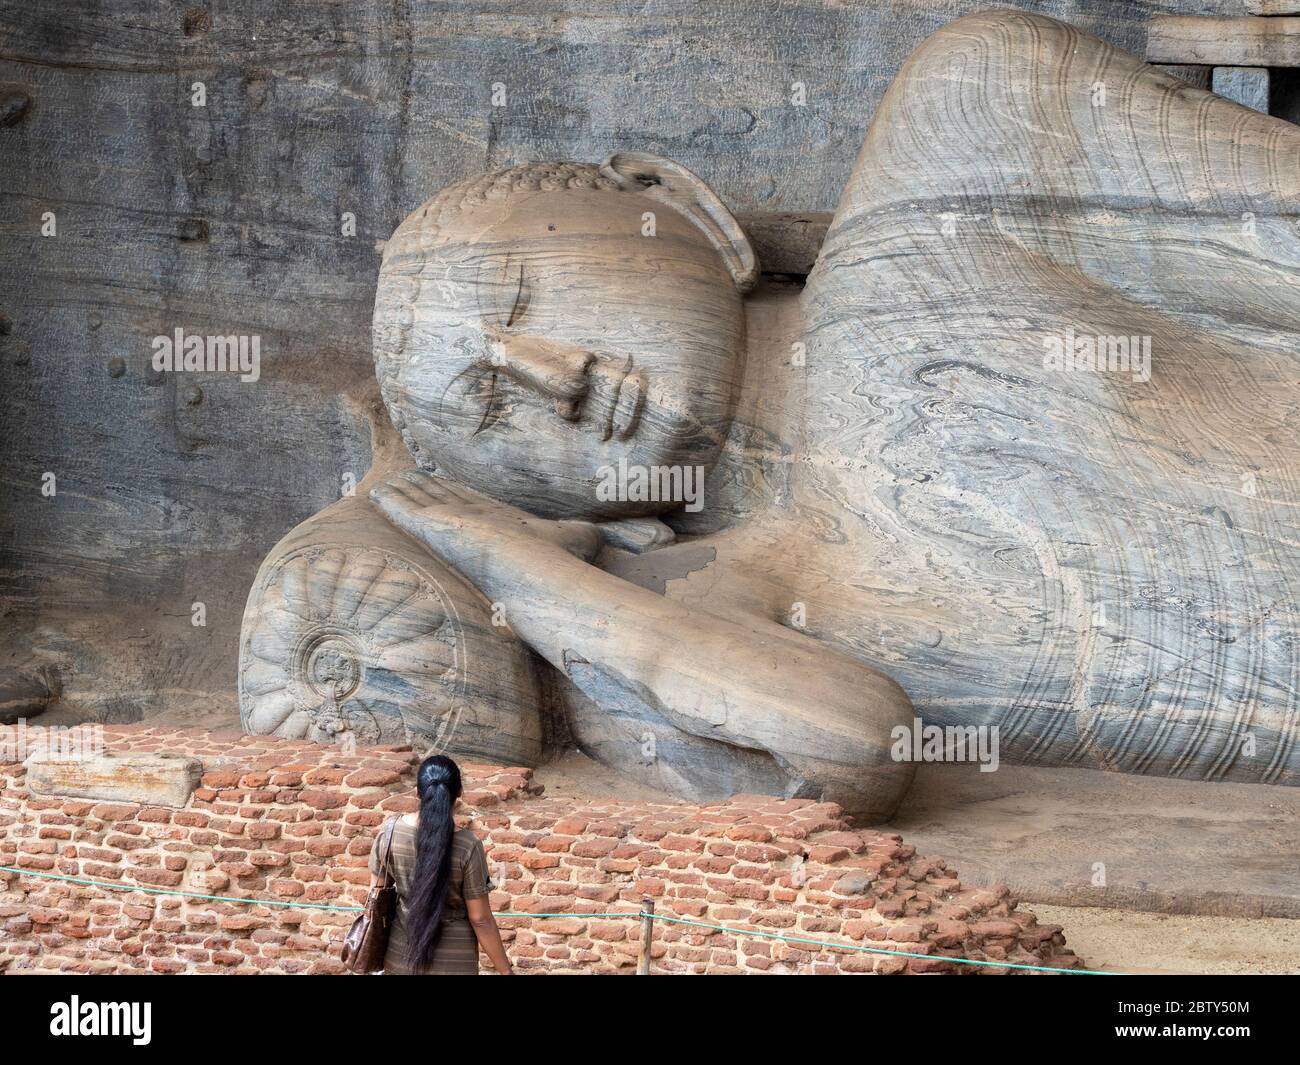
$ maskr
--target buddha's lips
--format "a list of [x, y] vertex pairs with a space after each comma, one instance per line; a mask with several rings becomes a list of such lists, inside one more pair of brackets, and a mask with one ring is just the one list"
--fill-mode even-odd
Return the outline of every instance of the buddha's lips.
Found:
[[[619, 366], [611, 359], [594, 361], [583, 371], [588, 384], [580, 396], [556, 398], [554, 408], [561, 418], [572, 423], [581, 423], [583, 408], [587, 413], [586, 424], [595, 429], [602, 441], [629, 439], [636, 430], [645, 402], [646, 386], [644, 374], [633, 370], [633, 360], [629, 355]], [[591, 387], [597, 381], [599, 387]]]
[[632, 372], [630, 359], [616, 387], [609, 419], [608, 430], [604, 438], [612, 436], [621, 440], [629, 439], [636, 430], [645, 401], [645, 380], [641, 372]]
[[[606, 441], [617, 435], [621, 439], [627, 431], [627, 419], [621, 416], [620, 399], [632, 365], [632, 359], [628, 358], [620, 365], [612, 365], [608, 362], [598, 362], [589, 369], [590, 380], [601, 382], [602, 387], [595, 389], [589, 388], [583, 402], [591, 406], [591, 413], [596, 423], [601, 439]], [[596, 407], [592, 400], [597, 400], [601, 406]]]

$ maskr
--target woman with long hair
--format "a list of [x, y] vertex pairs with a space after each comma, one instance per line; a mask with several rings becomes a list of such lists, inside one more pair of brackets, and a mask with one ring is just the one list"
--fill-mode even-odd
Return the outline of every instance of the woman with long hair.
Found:
[[480, 947], [500, 974], [512, 973], [488, 899], [490, 885], [483, 845], [471, 829], [456, 829], [452, 811], [461, 791], [461, 775], [455, 761], [443, 755], [433, 755], [422, 761], [417, 774], [418, 813], [405, 815], [387, 823], [373, 844], [369, 861], [373, 887], [383, 880], [385, 862], [395, 885], [398, 900], [383, 969], [385, 974], [477, 975]]

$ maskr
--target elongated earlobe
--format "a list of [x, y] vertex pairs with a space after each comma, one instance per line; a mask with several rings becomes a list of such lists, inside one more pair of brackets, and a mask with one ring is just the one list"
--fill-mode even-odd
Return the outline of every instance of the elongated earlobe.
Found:
[[643, 153], [617, 153], [610, 156], [601, 167], [601, 173], [627, 190], [636, 191], [665, 203], [691, 220], [707, 237], [723, 258], [739, 290], [746, 293], [756, 285], [759, 274], [759, 265], [753, 248], [736, 219], [704, 181], [682, 165], [661, 157]]

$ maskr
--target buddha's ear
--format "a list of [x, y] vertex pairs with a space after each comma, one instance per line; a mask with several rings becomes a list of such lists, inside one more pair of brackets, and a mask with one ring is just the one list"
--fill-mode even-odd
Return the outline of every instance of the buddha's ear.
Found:
[[753, 248], [738, 222], [713, 191], [698, 177], [682, 165], [661, 157], [642, 153], [617, 153], [610, 156], [601, 167], [601, 173], [627, 190], [636, 191], [665, 203], [691, 220], [706, 236], [722, 257], [739, 290], [747, 293], [758, 281], [759, 265]]

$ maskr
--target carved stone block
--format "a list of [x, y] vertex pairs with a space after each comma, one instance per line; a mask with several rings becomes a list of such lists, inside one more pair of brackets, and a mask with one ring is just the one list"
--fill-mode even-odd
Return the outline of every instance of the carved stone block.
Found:
[[203, 772], [202, 762], [197, 758], [167, 753], [104, 753], [76, 760], [37, 755], [27, 761], [27, 784], [34, 793], [179, 808], [186, 805]]

